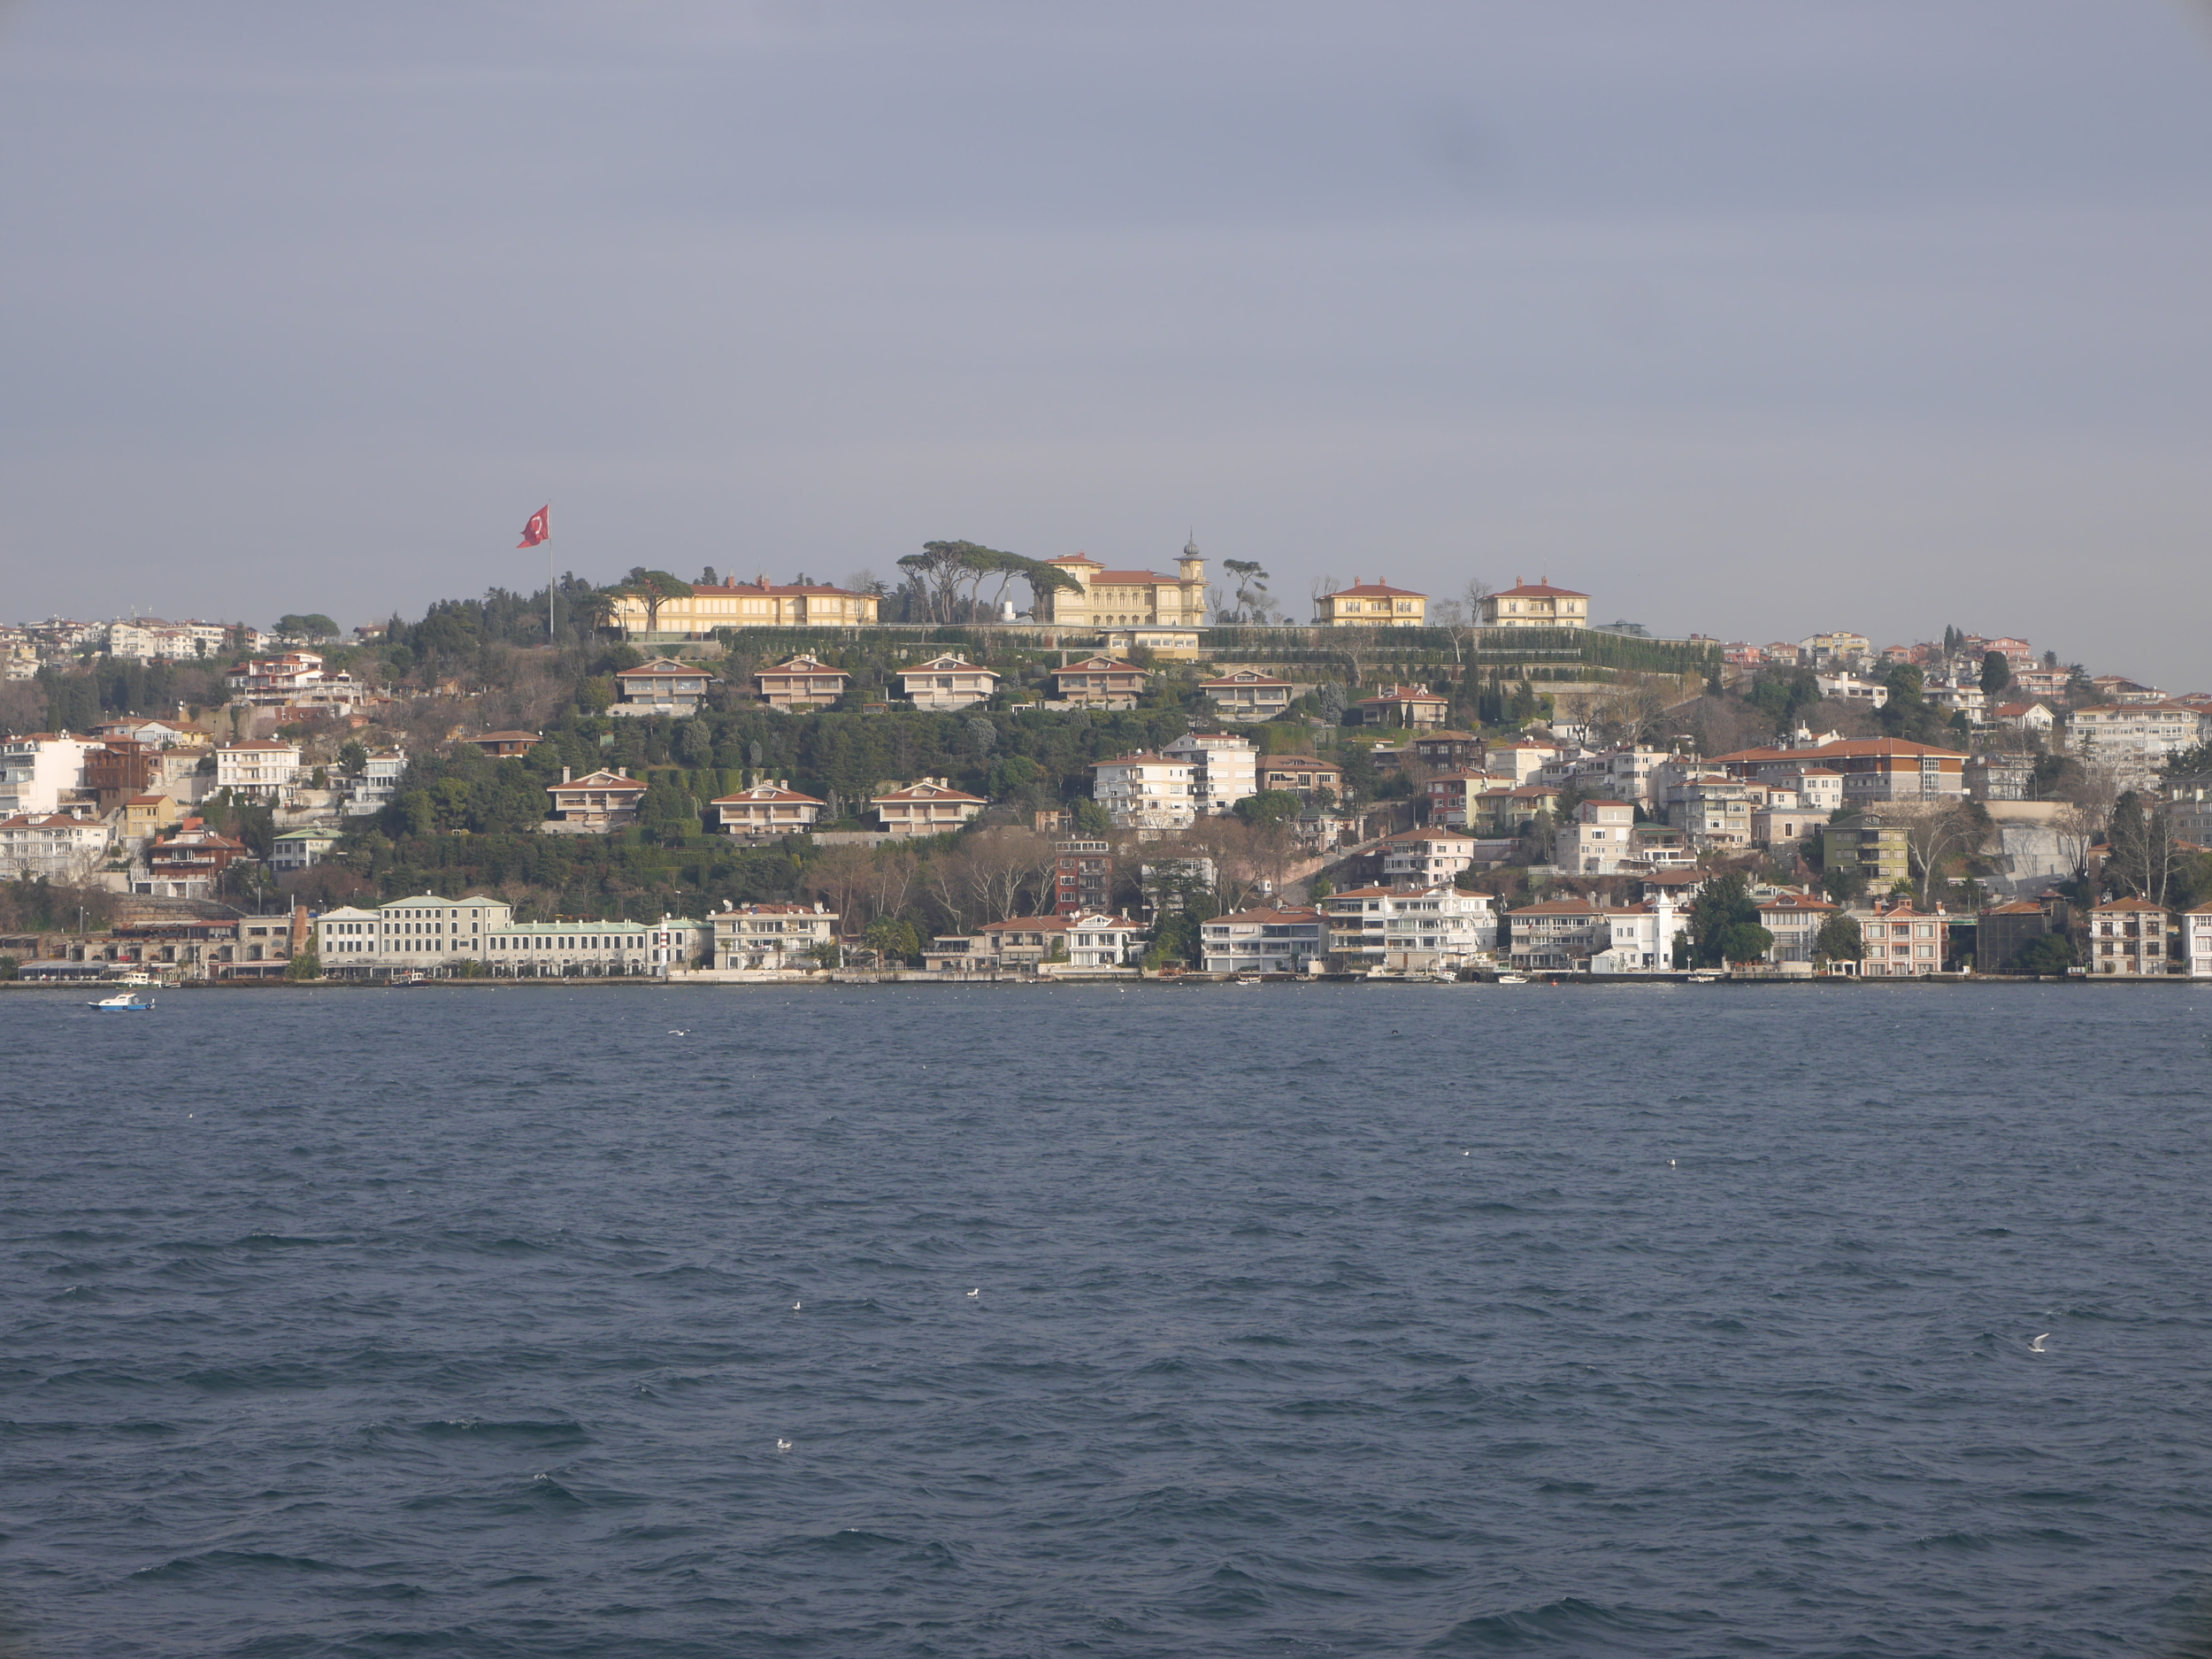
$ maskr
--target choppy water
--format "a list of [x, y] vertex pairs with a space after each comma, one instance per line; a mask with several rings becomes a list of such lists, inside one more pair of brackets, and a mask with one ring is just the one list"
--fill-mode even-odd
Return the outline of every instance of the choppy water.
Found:
[[0, 998], [0, 1655], [2169, 1655], [2212, 1651], [2212, 991], [2141, 987], [1548, 989], [1484, 988], [320, 991], [165, 996], [154, 1016], [95, 1016], [65, 993]]

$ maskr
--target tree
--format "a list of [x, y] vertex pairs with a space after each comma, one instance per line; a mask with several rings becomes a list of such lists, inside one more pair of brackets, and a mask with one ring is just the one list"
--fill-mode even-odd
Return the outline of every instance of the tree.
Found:
[[1233, 811], [1248, 824], [1274, 826], [1295, 821], [1303, 808], [1303, 801], [1295, 793], [1266, 789], [1236, 802]]
[[287, 980], [300, 981], [319, 979], [322, 976], [318, 956], [311, 950], [294, 956], [287, 963], [284, 977]]
[[634, 596], [641, 601], [647, 612], [646, 629], [647, 634], [657, 632], [659, 611], [667, 599], [690, 595], [693, 587], [667, 572], [634, 566], [622, 581], [606, 591], [612, 595]]
[[1858, 961], [1863, 959], [1864, 952], [1862, 931], [1857, 922], [1840, 910], [1827, 917], [1815, 937], [1814, 957], [1819, 962]]
[[2017, 974], [2062, 975], [2074, 962], [2076, 955], [2073, 944], [2062, 933], [2048, 933], [2029, 941], [2004, 970]]
[[348, 741], [340, 747], [337, 760], [341, 771], [349, 776], [359, 776], [365, 772], [369, 760], [369, 753], [365, 744], [357, 739]]
[[1985, 654], [1980, 672], [1980, 687], [1986, 696], [1993, 696], [2001, 692], [2011, 683], [2013, 676], [2008, 657], [2003, 652], [1993, 649]]
[[1910, 859], [1918, 871], [1918, 903], [1923, 910], [1932, 907], [1934, 881], [1940, 878], [1942, 862], [1978, 838], [1983, 826], [1963, 803], [1951, 802], [1903, 803], [1883, 810], [1881, 818], [1904, 830]]
[[320, 613], [288, 613], [278, 618], [275, 630], [280, 635], [296, 638], [326, 639], [337, 635], [340, 631], [334, 620]]
[[1236, 579], [1235, 608], [1233, 613], [1224, 620], [1232, 624], [1265, 624], [1273, 605], [1266, 586], [1270, 575], [1257, 561], [1229, 559], [1224, 562], [1224, 569]]
[[711, 764], [713, 757], [712, 733], [705, 721], [693, 718], [681, 723], [672, 749], [677, 757], [687, 766], [696, 769]]
[[2115, 804], [2107, 835], [2109, 852], [2105, 866], [2106, 879], [2122, 896], [2135, 896], [2163, 907], [2169, 889], [2179, 856], [2167, 814], [2154, 802], [2147, 812], [2142, 799], [2133, 790], [2122, 795]]
[[1762, 926], [1744, 875], [1735, 871], [1709, 878], [1691, 907], [1687, 926], [1694, 958], [1701, 965], [1714, 966], [1763, 958], [1774, 943], [1771, 933]]

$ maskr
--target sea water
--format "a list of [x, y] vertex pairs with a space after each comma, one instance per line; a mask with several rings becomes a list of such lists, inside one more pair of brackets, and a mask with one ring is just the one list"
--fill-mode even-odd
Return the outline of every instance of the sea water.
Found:
[[457, 988], [164, 993], [153, 1015], [100, 1017], [62, 992], [0, 996], [0, 1655], [2159, 1655], [2203, 1652], [2212, 1603], [2212, 987], [1811, 986], [1581, 988], [1316, 985], [1282, 987]]

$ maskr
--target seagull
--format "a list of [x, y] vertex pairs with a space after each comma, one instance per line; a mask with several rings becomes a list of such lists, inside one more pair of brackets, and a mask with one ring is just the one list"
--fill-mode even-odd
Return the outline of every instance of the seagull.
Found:
[[792, 1310], [796, 1311], [801, 1310], [803, 1304], [801, 1301], [795, 1301], [792, 1305]]
[[2047, 1352], [2046, 1346], [2051, 1333], [2045, 1333], [2035, 1337], [2029, 1345], [2029, 1351], [2039, 1354]]
[[779, 1438], [775, 1443], [778, 1453], [787, 1453], [794, 1448], [794, 1442], [788, 1440]]
[[979, 1299], [980, 1294], [980, 1287], [976, 1287], [966, 1293], [969, 1299]]
[[687, 1032], [683, 1030], [672, 1029], [666, 1033], [672, 1035], [682, 1036], [687, 1034]]
[[1677, 1167], [1677, 1159], [1671, 1157], [1669, 1163], [1671, 1168]]

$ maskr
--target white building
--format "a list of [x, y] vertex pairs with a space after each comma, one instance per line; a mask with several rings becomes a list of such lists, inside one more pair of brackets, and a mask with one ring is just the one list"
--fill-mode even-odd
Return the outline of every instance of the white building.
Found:
[[1305, 973], [1324, 961], [1329, 946], [1324, 918], [1317, 908], [1240, 911], [1214, 918], [1201, 925], [1203, 971], [1213, 973]]
[[822, 965], [818, 952], [837, 941], [839, 919], [818, 902], [811, 906], [791, 902], [769, 902], [741, 905], [712, 915], [712, 964], [718, 969], [758, 970], [811, 969]]
[[348, 907], [327, 911], [315, 920], [317, 949], [326, 976], [372, 978], [413, 972], [441, 978], [465, 971], [464, 964], [500, 977], [618, 977], [665, 972], [654, 963], [653, 933], [671, 933], [695, 925], [669, 922], [656, 926], [626, 920], [517, 923], [507, 903], [483, 895], [458, 900], [422, 894], [370, 909]]
[[397, 749], [370, 753], [361, 774], [345, 779], [346, 798], [342, 809], [344, 816], [364, 816], [379, 812], [390, 802], [408, 765], [405, 751]]
[[230, 790], [234, 795], [275, 803], [297, 780], [300, 771], [301, 749], [297, 744], [274, 740], [251, 740], [217, 747], [214, 787], [217, 791]]
[[1257, 757], [1256, 746], [1246, 737], [1223, 733], [1194, 731], [1171, 741], [1163, 751], [1167, 759], [1182, 762], [1193, 768], [1194, 809], [1198, 815], [1219, 815], [1230, 812], [1237, 803], [1257, 793]]
[[1109, 812], [1117, 826], [1144, 829], [1183, 828], [1194, 823], [1196, 811], [1196, 769], [1190, 762], [1139, 750], [1110, 760], [1092, 763], [1094, 799]]
[[2205, 741], [2206, 716], [2186, 704], [2162, 702], [2153, 703], [2115, 703], [2075, 710], [2069, 728], [2069, 747], [2085, 766], [2107, 768], [2128, 787], [2143, 788], [2152, 782], [2155, 771], [2176, 754]]
[[2212, 980], [2212, 903], [2205, 903], [2183, 913], [2180, 918], [2181, 972], [2193, 979]]
[[1603, 943], [1589, 956], [1588, 970], [1596, 974], [1630, 974], [1667, 972], [1671, 968], [1674, 937], [1681, 929], [1673, 899], [1663, 890], [1655, 899], [1635, 907], [1602, 909], [1598, 926]]
[[36, 733], [0, 741], [0, 816], [27, 814], [43, 817], [57, 812], [64, 795], [81, 787], [85, 753], [102, 746], [94, 741], [62, 733]]
[[1824, 698], [1832, 697], [1848, 702], [1861, 703], [1870, 708], [1878, 709], [1886, 705], [1890, 692], [1886, 682], [1867, 678], [1851, 672], [1815, 674], [1816, 685]]
[[1416, 972], [1471, 967], [1494, 960], [1497, 939], [1497, 916], [1493, 895], [1462, 892], [1449, 886], [1415, 891], [1382, 887], [1356, 888], [1322, 901], [1328, 920], [1330, 967], [1337, 972]]
[[972, 664], [956, 653], [947, 653], [898, 671], [896, 677], [901, 695], [911, 700], [918, 710], [955, 711], [984, 703], [995, 695], [1001, 674]]
[[1480, 845], [1476, 838], [1448, 827], [1411, 829], [1391, 835], [1384, 842], [1383, 876], [1394, 887], [1425, 890], [1450, 884], [1458, 875], [1472, 867]]
[[85, 880], [105, 857], [112, 842], [112, 823], [61, 814], [25, 814], [0, 818], [0, 879], [17, 879], [41, 878], [56, 883], [74, 884]]
[[280, 875], [296, 872], [322, 862], [341, 838], [336, 831], [310, 828], [287, 832], [274, 837], [271, 846], [270, 866], [274, 873]]

